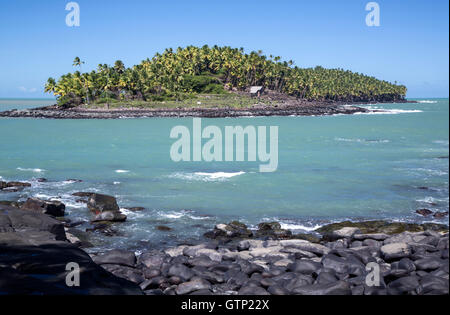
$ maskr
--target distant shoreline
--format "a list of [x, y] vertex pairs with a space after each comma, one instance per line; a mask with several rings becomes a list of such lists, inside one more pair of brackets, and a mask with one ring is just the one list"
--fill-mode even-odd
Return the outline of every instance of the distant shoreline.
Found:
[[[325, 116], [341, 114], [348, 115], [359, 113], [367, 113], [371, 111], [356, 105], [360, 105], [379, 104], [380, 102], [357, 103], [345, 102], [336, 103], [314, 102], [300, 102], [296, 104], [264, 105], [259, 105], [247, 108], [203, 108], [199, 107], [193, 108], [162, 108], [146, 109], [138, 108], [104, 109], [100, 108], [94, 109], [79, 108], [62, 109], [57, 107], [56, 105], [31, 109], [27, 109], [21, 110], [15, 109], [8, 111], [0, 112], [0, 117], [19, 118], [63, 119], [110, 119], [133, 118], [154, 118], [158, 117], [175, 118], [191, 117], [210, 118], [227, 118], [250, 117], [285, 116]], [[396, 103], [416, 103], [416, 101], [406, 101]]]

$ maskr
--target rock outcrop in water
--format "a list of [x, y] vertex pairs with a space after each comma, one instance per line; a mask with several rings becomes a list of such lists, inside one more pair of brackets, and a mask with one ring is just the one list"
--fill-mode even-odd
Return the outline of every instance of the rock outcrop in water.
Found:
[[322, 105], [306, 106], [267, 107], [263, 108], [234, 109], [218, 108], [200, 108], [178, 109], [132, 110], [93, 110], [71, 109], [43, 108], [20, 110], [13, 110], [4, 112], [0, 112], [0, 117], [21, 118], [75, 119], [111, 119], [153, 117], [191, 117], [214, 118], [237, 117], [266, 116], [315, 116], [324, 115], [351, 114], [369, 112], [369, 110], [361, 107], [323, 104]]
[[123, 222], [127, 219], [126, 215], [121, 213], [115, 197], [110, 196], [96, 193], [92, 193], [89, 197], [87, 204], [88, 208], [97, 215], [94, 218], [93, 222], [100, 222], [104, 221], [117, 222]]
[[63, 217], [65, 214], [65, 205], [62, 203], [58, 201], [46, 201], [36, 198], [29, 198], [21, 207], [22, 210], [35, 211], [39, 212], [56, 217]]

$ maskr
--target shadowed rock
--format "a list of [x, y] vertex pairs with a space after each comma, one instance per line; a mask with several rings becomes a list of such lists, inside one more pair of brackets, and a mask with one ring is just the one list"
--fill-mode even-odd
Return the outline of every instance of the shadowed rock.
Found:
[[[85, 252], [68, 244], [57, 244], [53, 245], [31, 246], [0, 246], [0, 280], [0, 293], [8, 295], [119, 295], [140, 295], [143, 293], [138, 286], [126, 280], [116, 277], [99, 266], [95, 264]], [[69, 263], [76, 263], [80, 268], [80, 285], [69, 287], [66, 283], [66, 278], [71, 270], [65, 269]]]

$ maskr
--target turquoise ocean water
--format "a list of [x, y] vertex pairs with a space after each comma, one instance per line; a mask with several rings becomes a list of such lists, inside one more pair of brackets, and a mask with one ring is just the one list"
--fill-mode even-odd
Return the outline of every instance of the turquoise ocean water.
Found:
[[[17, 193], [0, 193], [0, 200], [25, 199], [30, 196], [58, 199], [67, 204], [68, 218], [88, 220], [92, 216], [83, 204], [77, 203], [72, 193], [80, 191], [95, 191], [116, 196], [121, 207], [144, 206], [147, 210], [137, 213], [126, 212], [128, 219], [127, 223], [115, 225], [123, 236], [109, 238], [94, 234], [92, 241], [97, 248], [124, 248], [137, 249], [175, 243], [197, 238], [216, 224], [236, 219], [253, 226], [262, 221], [280, 220], [284, 227], [298, 231], [309, 231], [326, 223], [343, 220], [384, 219], [449, 223], [445, 220], [424, 219], [415, 214], [416, 209], [427, 208], [438, 211], [448, 211], [449, 207], [449, 99], [422, 99], [416, 104], [383, 104], [368, 107], [386, 109], [388, 113], [322, 117], [276, 117], [202, 120], [203, 125], [232, 126], [279, 126], [279, 167], [276, 173], [258, 173], [258, 163], [208, 163], [204, 162], [174, 163], [170, 157], [170, 148], [174, 141], [168, 137], [173, 126], [180, 125], [192, 126], [192, 119], [170, 119], [70, 120], [0, 119], [0, 180], [23, 180], [32, 182], [33, 187]], [[51, 105], [53, 101], [33, 100], [0, 100], [0, 110]], [[156, 231], [158, 224], [174, 228], [171, 232]], [[38, 183], [35, 178], [47, 177], [48, 183]], [[73, 182], [66, 179], [82, 179], [82, 183]], [[88, 227], [87, 222], [80, 229]]]

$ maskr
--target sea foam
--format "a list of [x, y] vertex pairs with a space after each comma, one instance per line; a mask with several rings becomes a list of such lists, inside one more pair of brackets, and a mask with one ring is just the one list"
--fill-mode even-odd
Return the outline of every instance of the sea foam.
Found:
[[168, 176], [169, 178], [180, 179], [190, 181], [221, 181], [245, 174], [247, 174], [246, 173], [242, 171], [240, 172], [212, 172], [210, 173], [206, 172], [184, 173], [175, 173]]
[[44, 169], [34, 168], [24, 168], [18, 167], [17, 170], [25, 172], [28, 172], [41, 173], [46, 171]]
[[369, 108], [372, 111], [368, 112], [364, 112], [366, 113], [360, 112], [353, 114], [356, 115], [393, 115], [398, 114], [417, 113], [421, 113], [424, 111], [420, 110], [416, 110], [396, 109], [387, 109], [373, 110]]

